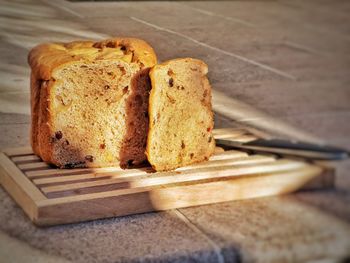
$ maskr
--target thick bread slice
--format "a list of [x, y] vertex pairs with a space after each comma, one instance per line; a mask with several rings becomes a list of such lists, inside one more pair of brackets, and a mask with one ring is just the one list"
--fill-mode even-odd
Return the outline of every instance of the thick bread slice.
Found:
[[150, 76], [152, 85], [152, 89], [150, 94], [149, 115], [150, 122], [146, 153], [148, 160], [154, 169], [158, 171], [176, 169], [174, 168], [209, 159], [207, 158], [214, 153], [215, 143], [212, 132], [214, 123], [211, 102], [211, 89], [207, 76], [208, 68], [206, 64], [200, 60], [188, 58], [174, 59], [153, 67], [150, 72]]
[[137, 164], [142, 162], [147, 158], [144, 154], [148, 128], [148, 94], [150, 89], [149, 70], [156, 62], [156, 56], [152, 48], [145, 42], [139, 39], [123, 38], [115, 38], [99, 42], [86, 41], [64, 44], [60, 43], [39, 45], [32, 50], [29, 55], [29, 63], [32, 69], [31, 80], [31, 103], [32, 117], [31, 142], [34, 152], [45, 161], [61, 167], [96, 167]]

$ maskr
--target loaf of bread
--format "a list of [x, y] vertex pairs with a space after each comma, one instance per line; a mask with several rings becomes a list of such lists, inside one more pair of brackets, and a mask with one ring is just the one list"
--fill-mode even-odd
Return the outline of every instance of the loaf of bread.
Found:
[[206, 160], [213, 154], [215, 147], [215, 143], [212, 132], [214, 123], [211, 102], [211, 87], [206, 76], [208, 69], [207, 65], [203, 62], [199, 60], [188, 58], [171, 60], [153, 67], [150, 72], [152, 87], [150, 95], [149, 114], [150, 121], [146, 154], [150, 163], [154, 169], [158, 171], [174, 169], [178, 167]]
[[60, 167], [83, 167], [124, 166], [141, 163], [146, 159], [145, 151], [148, 127], [148, 97], [150, 88], [149, 75], [149, 68], [155, 65], [157, 61], [154, 51], [147, 43], [139, 39], [127, 38], [115, 38], [99, 42], [84, 41], [64, 44], [56, 43], [40, 45], [31, 50], [28, 60], [32, 70], [31, 77], [31, 110], [32, 114], [31, 143], [34, 152], [45, 161]]

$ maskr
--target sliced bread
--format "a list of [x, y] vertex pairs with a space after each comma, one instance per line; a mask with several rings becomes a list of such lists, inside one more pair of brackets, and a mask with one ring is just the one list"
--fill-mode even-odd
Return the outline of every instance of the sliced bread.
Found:
[[154, 169], [158, 171], [171, 170], [178, 167], [206, 160], [213, 154], [215, 147], [215, 143], [212, 132], [214, 123], [211, 102], [211, 88], [207, 76], [208, 68], [206, 64], [200, 60], [189, 58], [171, 60], [153, 67], [150, 72], [150, 76], [152, 85], [152, 89], [150, 93], [149, 116], [150, 121], [146, 153], [148, 160]]

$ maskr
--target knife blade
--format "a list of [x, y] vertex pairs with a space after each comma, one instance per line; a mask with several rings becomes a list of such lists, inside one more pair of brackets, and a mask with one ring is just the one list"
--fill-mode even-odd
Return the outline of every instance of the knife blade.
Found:
[[349, 157], [349, 151], [334, 146], [313, 144], [307, 142], [286, 140], [280, 139], [258, 139], [243, 143], [228, 139], [216, 139], [216, 146], [222, 146], [227, 148], [244, 149], [258, 152], [271, 153], [282, 155], [292, 156], [315, 160], [341, 160], [345, 159]]

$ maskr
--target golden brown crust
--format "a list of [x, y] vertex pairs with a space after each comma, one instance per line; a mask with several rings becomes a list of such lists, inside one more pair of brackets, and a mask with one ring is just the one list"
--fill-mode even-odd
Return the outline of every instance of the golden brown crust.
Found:
[[40, 89], [41, 81], [36, 78], [33, 72], [31, 74], [30, 84], [31, 86], [30, 94], [31, 102], [31, 121], [30, 142], [34, 153], [38, 155], [40, 155], [38, 143], [38, 121], [39, 117], [40, 95]]
[[[112, 38], [100, 42], [84, 41], [77, 41], [69, 43], [51, 43], [38, 45], [31, 50], [28, 57], [28, 62], [32, 69], [33, 73], [38, 79], [49, 80], [51, 77], [54, 69], [66, 63], [82, 60], [90, 59], [108, 59], [109, 52], [103, 52], [109, 48], [120, 48], [125, 54], [132, 53], [132, 62], [140, 63], [143, 67], [151, 67], [157, 63], [157, 59], [153, 48], [144, 41], [136, 38]], [[77, 54], [73, 50], [82, 49], [82, 52]]]
[[99, 47], [101, 48], [110, 46], [111, 47], [125, 47], [125, 52], [131, 52], [133, 53], [133, 57], [132, 62], [136, 62], [142, 64], [143, 66], [141, 67], [153, 67], [157, 62], [156, 54], [155, 53], [152, 47], [149, 45], [144, 41], [140, 39], [132, 38], [111, 38], [94, 44], [94, 47]]
[[51, 43], [38, 45], [30, 51], [28, 58], [28, 62], [32, 69], [31, 78], [31, 109], [32, 115], [31, 138], [31, 144], [34, 152], [38, 155], [45, 161], [59, 165], [56, 160], [53, 160], [53, 146], [52, 142], [55, 138], [52, 137], [55, 131], [52, 130], [52, 124], [50, 118], [50, 90], [55, 84], [55, 73], [59, 68], [78, 61], [115, 60], [123, 60], [127, 62], [133, 62], [145, 68], [150, 67], [156, 64], [157, 59], [153, 49], [143, 40], [132, 38], [112, 38], [100, 42], [86, 41], [79, 41], [68, 43]]
[[40, 102], [38, 112], [37, 140], [38, 150], [41, 158], [45, 161], [49, 163], [56, 163], [52, 159], [52, 154], [53, 150], [51, 146], [51, 142], [52, 138], [51, 135], [52, 133], [50, 127], [50, 100], [48, 99], [50, 96], [50, 89], [53, 84], [54, 86], [54, 81], [42, 81], [40, 89]]

